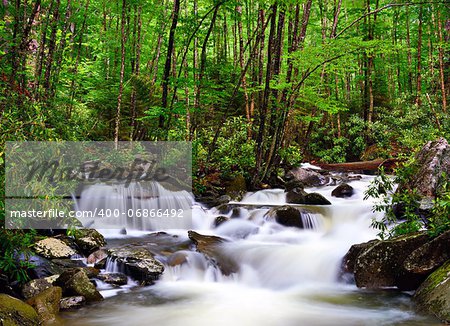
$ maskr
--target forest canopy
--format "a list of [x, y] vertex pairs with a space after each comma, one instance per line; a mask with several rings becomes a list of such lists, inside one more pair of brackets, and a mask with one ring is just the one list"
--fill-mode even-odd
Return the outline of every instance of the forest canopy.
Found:
[[2, 149], [6, 140], [188, 140], [193, 142], [195, 175], [219, 171], [224, 175], [242, 174], [255, 185], [275, 174], [278, 167], [292, 166], [302, 161], [340, 162], [392, 157], [413, 150], [427, 140], [449, 135], [450, 123], [448, 116], [450, 49], [450, 4], [446, 1], [327, 0], [273, 1], [245, 0], [142, 1], [64, 0], [4, 0], [0, 5], [0, 65], [1, 69], [0, 120]]

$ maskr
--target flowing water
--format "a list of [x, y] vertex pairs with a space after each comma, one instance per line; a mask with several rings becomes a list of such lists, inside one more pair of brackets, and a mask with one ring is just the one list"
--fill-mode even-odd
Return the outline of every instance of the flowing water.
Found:
[[[343, 199], [331, 197], [332, 186], [306, 189], [310, 192], [319, 192], [332, 202], [331, 206], [306, 207], [302, 217], [306, 230], [282, 226], [267, 218], [266, 214], [271, 207], [286, 204], [283, 190], [265, 190], [247, 195], [225, 215], [215, 209], [207, 210], [198, 205], [194, 205], [191, 217], [167, 224], [153, 221], [140, 221], [135, 224], [122, 220], [116, 223], [126, 223], [128, 234], [123, 236], [116, 231], [103, 231], [109, 239], [108, 243], [112, 246], [124, 243], [140, 243], [153, 251], [160, 260], [166, 264], [165, 272], [157, 283], [145, 288], [133, 287], [132, 281], [124, 288], [116, 289], [106, 286], [100, 288], [107, 300], [64, 315], [67, 325], [240, 325], [244, 326], [261, 325], [440, 325], [436, 320], [415, 313], [410, 299], [411, 293], [404, 293], [391, 289], [380, 291], [362, 290], [339, 276], [341, 260], [351, 245], [375, 238], [376, 232], [369, 226], [374, 215], [371, 211], [372, 202], [363, 200], [363, 193], [372, 177], [363, 176], [361, 180], [350, 182], [356, 192], [351, 198]], [[202, 234], [215, 235], [231, 240], [222, 245], [221, 252], [239, 267], [238, 272], [224, 276], [219, 269], [193, 248], [183, 247], [187, 240], [187, 229], [193, 229]], [[114, 207], [119, 205], [150, 206], [153, 199], [146, 196], [130, 200], [140, 186], [136, 185], [125, 193], [123, 189], [113, 189], [109, 186], [101, 185], [89, 190], [91, 198], [103, 191], [114, 197], [104, 204]], [[187, 262], [176, 266], [168, 266], [167, 252], [176, 252], [185, 256]], [[234, 218], [214, 229], [214, 220], [219, 214]], [[94, 200], [82, 200], [88, 197], [84, 193], [79, 206], [100, 205]], [[149, 234], [148, 229], [167, 232]], [[114, 266], [110, 264], [106, 268], [114, 271]], [[187, 205], [183, 200], [176, 205]]]

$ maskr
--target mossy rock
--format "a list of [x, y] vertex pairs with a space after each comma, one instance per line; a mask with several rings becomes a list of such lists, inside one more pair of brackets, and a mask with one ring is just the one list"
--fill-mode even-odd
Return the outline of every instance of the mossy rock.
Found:
[[446, 263], [430, 275], [421, 285], [417, 290], [413, 298], [419, 310], [425, 312], [435, 315], [445, 323], [450, 323], [450, 259]]
[[106, 245], [106, 241], [104, 237], [99, 232], [94, 229], [79, 229], [74, 234], [75, 238], [75, 242], [77, 245], [86, 256]]
[[234, 179], [228, 182], [226, 186], [226, 195], [228, 195], [232, 200], [236, 200], [237, 201], [241, 200], [247, 191], [247, 187], [245, 178], [241, 175], [237, 175]]
[[32, 306], [8, 295], [4, 294], [0, 294], [0, 320], [2, 326], [35, 326], [40, 324], [39, 317], [37, 313]]
[[429, 239], [428, 235], [423, 232], [418, 233], [397, 237], [387, 240], [378, 242], [362, 251], [358, 257], [354, 266], [355, 278], [357, 287], [374, 288], [379, 288], [395, 286], [402, 290], [415, 290], [426, 277], [414, 274], [406, 271], [403, 266], [404, 262], [412, 252], [426, 243]]
[[62, 289], [59, 287], [52, 287], [45, 290], [27, 301], [28, 304], [35, 308], [38, 314], [40, 319], [43, 324], [52, 323], [57, 322], [57, 315], [60, 309], [60, 301], [62, 297]]

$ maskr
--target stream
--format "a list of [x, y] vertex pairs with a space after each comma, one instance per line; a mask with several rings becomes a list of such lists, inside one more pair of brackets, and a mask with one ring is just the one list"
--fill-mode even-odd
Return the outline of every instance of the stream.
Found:
[[[139, 287], [130, 279], [128, 284], [120, 288], [114, 288], [100, 282], [97, 286], [106, 299], [102, 302], [90, 305], [76, 311], [61, 314], [65, 324], [70, 325], [237, 325], [248, 326], [259, 325], [441, 325], [435, 319], [415, 313], [411, 298], [412, 293], [388, 289], [376, 291], [359, 289], [346, 277], [339, 277], [341, 260], [351, 245], [374, 239], [377, 232], [370, 228], [373, 202], [363, 200], [365, 190], [373, 177], [363, 175], [361, 179], [349, 182], [356, 192], [353, 196], [345, 199], [332, 197], [331, 192], [336, 186], [326, 186], [318, 188], [307, 188], [307, 192], [318, 192], [333, 203], [329, 206], [310, 207], [310, 213], [302, 216], [304, 224], [308, 229], [286, 227], [268, 219], [265, 215], [271, 207], [285, 205], [285, 191], [278, 189], [264, 190], [248, 194], [238, 203], [230, 203], [233, 208], [225, 214], [213, 208], [208, 210], [195, 203], [192, 209], [192, 216], [168, 223], [154, 218], [150, 222], [117, 220], [117, 224], [127, 225], [127, 234], [121, 234], [120, 230], [100, 230], [105, 236], [110, 247], [131, 243], [149, 248], [165, 266], [165, 272], [153, 286]], [[193, 230], [205, 235], [215, 235], [230, 240], [222, 245], [223, 253], [234, 261], [239, 267], [239, 272], [225, 275], [192, 246], [188, 246], [187, 230]], [[91, 197], [97, 193], [109, 194], [109, 200], [101, 204], [107, 207], [116, 207], [127, 205], [134, 207], [152, 207], [154, 198], [150, 196], [134, 199], [122, 189], [113, 191], [111, 186], [102, 185], [91, 188], [88, 196], [84, 193], [79, 204], [81, 209], [100, 204]], [[186, 262], [173, 266], [168, 258], [175, 253], [182, 254]], [[233, 218], [215, 228], [214, 222], [219, 214]], [[178, 197], [176, 205], [185, 207], [190, 198], [188, 194], [182, 194], [186, 201]], [[174, 207], [174, 203], [159, 203], [160, 207]], [[110, 264], [105, 268], [112, 271], [115, 267]], [[126, 191], [136, 192], [134, 188]]]

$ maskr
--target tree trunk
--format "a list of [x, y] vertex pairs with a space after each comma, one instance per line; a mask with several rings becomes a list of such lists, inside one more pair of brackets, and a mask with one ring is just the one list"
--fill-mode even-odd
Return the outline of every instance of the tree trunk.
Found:
[[442, 24], [440, 13], [439, 11], [438, 13], [438, 24], [439, 44], [440, 42], [439, 49], [439, 65], [440, 79], [440, 83], [442, 98], [442, 109], [445, 114], [447, 111], [447, 100], [445, 84], [444, 63], [444, 49], [442, 45], [444, 40], [443, 41]]
[[422, 67], [421, 63], [422, 47], [422, 40], [423, 28], [422, 24], [423, 18], [423, 13], [422, 6], [420, 6], [419, 11], [419, 16], [418, 35], [417, 56], [417, 81], [416, 98], [415, 103], [420, 106], [421, 104], [421, 99], [422, 79], [421, 71]]
[[126, 0], [123, 0], [122, 3], [121, 26], [121, 65], [120, 72], [119, 89], [117, 101], [117, 108], [115, 122], [115, 126], [114, 139], [117, 149], [119, 138], [120, 121], [121, 115], [121, 107], [123, 92], [123, 85], [125, 65], [125, 52], [126, 38], [125, 27], [126, 21], [125, 23], [126, 17]]
[[[166, 60], [162, 84], [163, 91], [162, 92], [162, 107], [167, 109], [168, 97], [168, 91], [172, 57], [174, 45], [176, 27], [177, 27], [179, 13], [180, 7], [180, 0], [174, 0], [174, 4], [172, 16], [172, 24], [170, 29]], [[159, 118], [159, 127], [162, 128], [164, 127], [164, 115], [162, 114]]]

